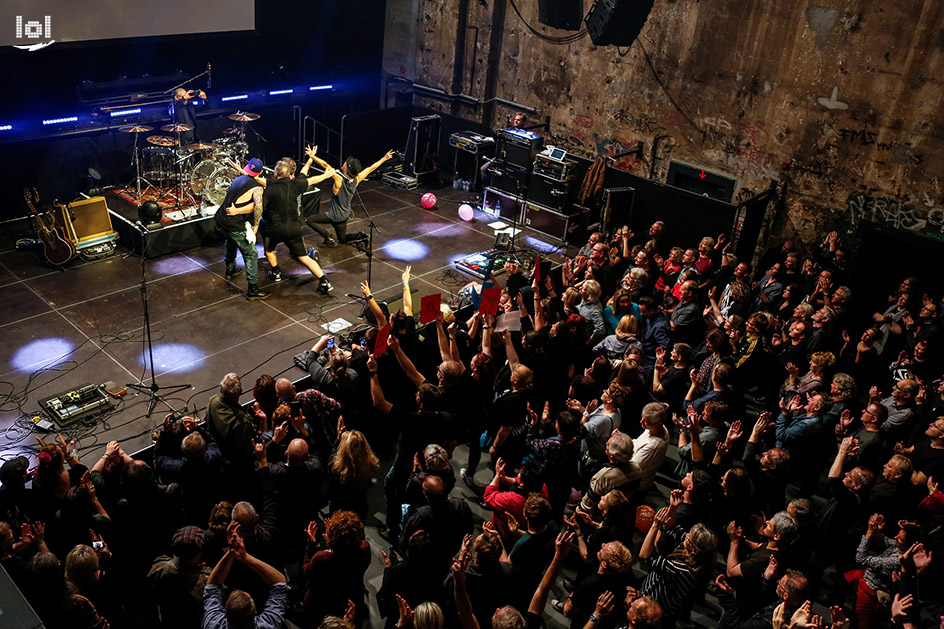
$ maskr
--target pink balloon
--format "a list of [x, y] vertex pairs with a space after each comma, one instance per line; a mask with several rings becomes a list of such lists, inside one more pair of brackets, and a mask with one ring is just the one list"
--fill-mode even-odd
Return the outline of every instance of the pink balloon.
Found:
[[433, 208], [436, 204], [437, 200], [436, 196], [432, 193], [425, 193], [421, 199], [421, 204], [424, 209], [429, 209]]
[[471, 221], [474, 215], [474, 211], [472, 207], [468, 204], [461, 204], [458, 210], [458, 214], [461, 219], [465, 221]]

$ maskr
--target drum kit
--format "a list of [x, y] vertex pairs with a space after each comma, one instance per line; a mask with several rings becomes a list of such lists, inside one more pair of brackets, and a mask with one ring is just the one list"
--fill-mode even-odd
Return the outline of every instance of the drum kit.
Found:
[[246, 124], [261, 118], [259, 114], [238, 112], [227, 117], [240, 124], [224, 130], [224, 136], [211, 142], [199, 142], [181, 145], [181, 133], [193, 131], [193, 124], [168, 124], [159, 128], [167, 134], [146, 135], [144, 140], [149, 146], [139, 147], [139, 136], [155, 130], [150, 126], [137, 124], [120, 127], [119, 132], [135, 134], [132, 162], [136, 171], [135, 183], [129, 187], [135, 190], [137, 203], [143, 202], [142, 195], [154, 190], [158, 191], [158, 198], [175, 204], [179, 208], [190, 205], [203, 205], [203, 200], [215, 205], [221, 204], [232, 181], [241, 174], [241, 165], [247, 163], [249, 151], [246, 139]]

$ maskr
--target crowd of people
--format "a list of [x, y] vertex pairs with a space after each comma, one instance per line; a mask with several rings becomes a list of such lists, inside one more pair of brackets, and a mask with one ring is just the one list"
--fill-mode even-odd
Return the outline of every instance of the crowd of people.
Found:
[[[660, 221], [639, 238], [625, 226], [609, 236], [597, 232], [553, 273], [506, 264], [498, 314], [448, 308], [419, 335], [412, 309], [409, 266], [403, 274], [404, 311], [387, 316], [365, 282], [361, 288], [378, 325], [347, 341], [325, 336], [295, 361], [309, 372], [312, 387], [300, 391], [289, 379], [258, 376], [248, 405], [239, 374], [224, 375], [202, 418], [167, 416], [150, 461], [132, 458], [114, 441], [89, 468], [64, 443], [41, 443], [34, 477], [25, 456], [5, 462], [0, 470], [0, 561], [48, 627], [279, 627], [286, 618], [303, 627], [350, 628], [370, 625], [372, 605], [388, 627], [517, 629], [542, 626], [549, 602], [575, 628], [689, 626], [694, 605], [718, 600], [721, 628], [944, 626], [941, 531], [944, 514], [944, 403], [940, 293], [916, 277], [903, 278], [892, 295], [852, 295], [843, 246], [835, 233], [802, 254], [790, 241], [767, 251], [756, 270], [727, 251], [725, 237], [705, 237], [692, 250], [671, 246], [671, 233]], [[377, 597], [368, 597], [364, 577], [378, 549], [385, 561]], [[459, 482], [469, 487], [491, 518], [477, 519]], [[383, 485], [384, 514], [367, 499], [375, 482]], [[364, 528], [377, 526], [385, 544], [372, 550]], [[567, 595], [550, 601], [552, 589], [563, 587]]]

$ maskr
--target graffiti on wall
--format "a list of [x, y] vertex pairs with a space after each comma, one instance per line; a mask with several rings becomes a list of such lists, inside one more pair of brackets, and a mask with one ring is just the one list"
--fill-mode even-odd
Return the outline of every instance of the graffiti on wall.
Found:
[[944, 223], [944, 213], [940, 210], [932, 210], [927, 214], [920, 210], [914, 205], [900, 200], [869, 196], [861, 192], [857, 192], [850, 195], [847, 200], [847, 204], [853, 223], [865, 220], [897, 228], [922, 233], [928, 225], [928, 218], [933, 213], [932, 218], [940, 231], [940, 223]]

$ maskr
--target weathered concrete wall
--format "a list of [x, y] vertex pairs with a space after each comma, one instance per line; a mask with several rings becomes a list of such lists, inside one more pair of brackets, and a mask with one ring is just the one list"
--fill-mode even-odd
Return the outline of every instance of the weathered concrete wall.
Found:
[[[941, 110], [944, 45], [944, 3], [939, 0], [821, 0], [807, 3], [790, 0], [658, 0], [636, 43], [622, 57], [615, 47], [595, 48], [588, 37], [567, 45], [550, 44], [531, 34], [509, 5], [505, 22], [497, 96], [534, 107], [552, 120], [549, 142], [586, 156], [613, 155], [643, 140], [647, 160], [654, 137], [668, 135], [657, 157], [656, 179], [663, 179], [671, 158], [738, 178], [741, 195], [762, 190], [774, 179], [785, 185], [788, 213], [780, 231], [810, 238], [836, 226], [847, 229], [863, 217], [944, 240], [944, 190], [941, 182], [944, 129]], [[455, 0], [420, 0], [416, 23], [415, 82], [450, 89], [457, 17]], [[465, 83], [464, 92], [481, 98], [486, 73], [492, 0], [470, 2], [469, 24], [479, 27], [478, 47], [474, 51], [475, 81]], [[537, 21], [537, 1], [516, 0], [525, 20], [543, 33], [558, 36], [569, 34], [544, 27]], [[621, 167], [646, 175], [649, 165], [635, 158], [623, 158]], [[468, 117], [477, 118], [477, 110], [469, 108]], [[441, 101], [429, 104], [447, 110]]]

